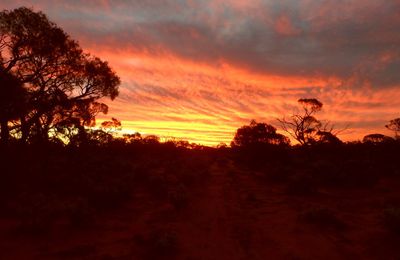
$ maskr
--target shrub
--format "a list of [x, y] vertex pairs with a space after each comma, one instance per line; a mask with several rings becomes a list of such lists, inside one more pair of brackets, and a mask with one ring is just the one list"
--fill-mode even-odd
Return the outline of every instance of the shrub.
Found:
[[69, 203], [66, 208], [67, 213], [70, 225], [74, 228], [83, 228], [88, 227], [95, 222], [95, 210], [89, 205], [88, 201], [87, 201], [83, 199], [77, 199], [77, 200]]
[[299, 219], [304, 222], [316, 225], [320, 227], [328, 227], [337, 229], [341, 229], [345, 227], [345, 225], [341, 220], [337, 218], [333, 211], [329, 209], [322, 207], [318, 207], [314, 208], [311, 208], [304, 211], [299, 214]]
[[383, 215], [384, 224], [388, 230], [398, 234], [400, 234], [400, 208], [398, 207], [391, 207], [385, 209]]
[[187, 191], [186, 187], [182, 184], [179, 184], [175, 189], [169, 192], [169, 199], [172, 205], [178, 210], [185, 208], [188, 204], [188, 198]]
[[287, 193], [290, 195], [298, 195], [302, 196], [307, 195], [311, 195], [317, 193], [317, 189], [314, 183], [311, 179], [310, 177], [304, 176], [295, 176], [290, 180], [288, 185], [287, 188]]
[[178, 238], [176, 233], [170, 230], [156, 230], [151, 233], [147, 241], [147, 247], [149, 259], [153, 259], [168, 258], [172, 257], [176, 255], [178, 250]]

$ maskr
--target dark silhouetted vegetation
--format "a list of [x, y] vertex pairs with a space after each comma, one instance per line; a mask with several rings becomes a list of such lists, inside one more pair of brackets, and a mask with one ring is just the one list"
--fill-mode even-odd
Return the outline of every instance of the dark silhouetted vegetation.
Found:
[[364, 143], [368, 143], [375, 144], [386, 142], [390, 142], [394, 141], [394, 139], [388, 136], [386, 136], [382, 134], [370, 134], [365, 136], [364, 135], [363, 141]]
[[302, 106], [303, 112], [302, 114], [294, 114], [288, 119], [284, 117], [283, 119], [279, 119], [282, 129], [302, 145], [309, 145], [313, 144], [317, 142], [328, 143], [336, 143], [340, 142], [340, 141], [333, 132], [333, 126], [328, 122], [323, 122], [317, 119], [314, 115], [322, 109], [323, 105], [320, 101], [314, 98], [302, 98], [297, 101]]
[[277, 129], [271, 125], [264, 123], [258, 123], [252, 119], [250, 125], [241, 127], [237, 131], [233, 140], [231, 144], [232, 147], [238, 146], [239, 147], [245, 147], [261, 145], [281, 145], [285, 146], [290, 144], [290, 140], [282, 134], [276, 133]]
[[400, 127], [400, 118], [395, 118], [397, 119], [390, 120], [388, 124], [385, 127], [387, 128], [395, 133], [395, 137], [398, 139], [399, 139]]
[[344, 229], [345, 225], [330, 209], [319, 207], [316, 208], [311, 208], [304, 211], [299, 214], [299, 219], [302, 221], [315, 225], [326, 228]]
[[95, 116], [99, 113], [107, 113], [107, 105], [96, 101], [101, 98], [106, 97], [113, 99], [118, 95], [118, 87], [120, 80], [107, 63], [84, 52], [74, 40], [42, 13], [23, 7], [10, 11], [5, 10], [0, 13], [0, 74], [2, 86], [1, 91], [2, 99], [6, 99], [1, 106], [1, 142], [5, 144], [11, 136], [27, 143], [46, 141], [50, 138], [58, 138], [63, 141], [70, 138], [78, 138], [84, 140], [86, 136], [85, 126], [95, 126]]
[[400, 208], [398, 207], [391, 207], [384, 210], [384, 223], [388, 230], [392, 232], [400, 234]]

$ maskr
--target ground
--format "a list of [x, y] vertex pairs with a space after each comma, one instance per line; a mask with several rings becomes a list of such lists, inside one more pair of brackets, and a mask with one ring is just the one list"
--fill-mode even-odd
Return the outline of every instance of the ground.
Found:
[[88, 222], [81, 225], [74, 226], [61, 217], [44, 232], [28, 232], [19, 228], [21, 224], [19, 220], [7, 217], [1, 218], [0, 235], [0, 259], [198, 259], [398, 259], [400, 255], [400, 236], [391, 232], [384, 226], [383, 211], [387, 205], [399, 205], [400, 197], [398, 176], [384, 178], [372, 186], [357, 188], [319, 188], [311, 193], [293, 194], [288, 187], [287, 183], [267, 178], [265, 172], [240, 167], [230, 158], [211, 160], [204, 168], [196, 171], [183, 173], [162, 167], [152, 171], [137, 185], [129, 191], [131, 196], [120, 206], [115, 209], [94, 213]]

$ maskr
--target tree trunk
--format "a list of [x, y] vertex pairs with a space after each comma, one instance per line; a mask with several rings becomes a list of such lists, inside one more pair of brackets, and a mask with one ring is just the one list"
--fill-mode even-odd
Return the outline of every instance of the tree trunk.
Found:
[[6, 120], [2, 120], [1, 123], [1, 135], [0, 140], [2, 144], [7, 144], [9, 139], [9, 134], [8, 121]]
[[79, 125], [78, 128], [78, 133], [80, 141], [80, 145], [87, 145], [88, 141], [87, 134], [83, 125]]
[[28, 139], [29, 129], [26, 121], [24, 116], [23, 115], [20, 119], [21, 125], [21, 132], [22, 134], [21, 139], [22, 143], [26, 143], [27, 139]]
[[35, 120], [34, 128], [35, 130], [35, 142], [40, 143], [45, 143], [47, 141], [47, 137], [45, 137], [42, 124], [40, 120], [40, 117], [36, 117]]

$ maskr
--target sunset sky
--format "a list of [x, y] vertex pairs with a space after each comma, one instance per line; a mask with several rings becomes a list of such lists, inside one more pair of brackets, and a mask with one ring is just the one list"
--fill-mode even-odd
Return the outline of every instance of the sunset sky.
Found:
[[53, 21], [79, 42], [83, 49], [109, 62], [122, 80], [119, 97], [112, 102], [108, 101], [109, 113], [105, 118], [116, 117], [122, 121], [124, 131], [129, 132], [137, 131], [143, 134], [155, 134], [161, 137], [179, 137], [193, 142], [211, 145], [231, 141], [236, 129], [254, 119], [272, 124], [279, 128], [276, 118], [290, 115], [298, 108], [297, 103], [298, 98], [316, 98], [325, 104], [318, 118], [332, 121], [338, 129], [349, 127], [338, 136], [343, 140], [357, 140], [370, 133], [392, 134], [383, 127], [389, 120], [400, 116], [400, 0], [248, 0], [205, 1], [201, 0], [143, 0], [129, 1], [51, 0], [33, 1], [1, 0], [0, 9], [11, 9], [22, 6], [32, 7], [37, 11], [41, 10]]

